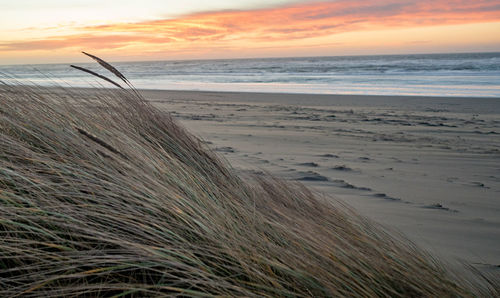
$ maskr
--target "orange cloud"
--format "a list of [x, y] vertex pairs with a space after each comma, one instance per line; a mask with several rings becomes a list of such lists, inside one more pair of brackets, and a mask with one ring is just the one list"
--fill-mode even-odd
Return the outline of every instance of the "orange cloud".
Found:
[[0, 42], [0, 51], [29, 51], [74, 48], [93, 50], [103, 50], [122, 49], [131, 53], [150, 48], [165, 50], [195, 49], [200, 47], [215, 48], [228, 47], [232, 48], [257, 46], [282, 47], [287, 43], [301, 41], [305, 46], [309, 40], [349, 32], [384, 30], [392, 28], [406, 28], [492, 22], [500, 22], [500, 5], [497, 0], [454, 1], [434, 0], [411, 1], [407, 0], [343, 0], [332, 2], [312, 2], [299, 5], [258, 10], [209, 12], [190, 15], [178, 18], [135, 23], [127, 23], [77, 28], [78, 33], [55, 37], [48, 37], [35, 40], [9, 41]]

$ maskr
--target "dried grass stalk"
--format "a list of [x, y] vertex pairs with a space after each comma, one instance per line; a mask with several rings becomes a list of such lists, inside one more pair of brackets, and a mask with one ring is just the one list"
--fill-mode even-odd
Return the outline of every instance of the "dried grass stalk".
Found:
[[492, 286], [479, 287], [478, 279], [459, 279], [427, 254], [402, 237], [390, 235], [377, 225], [347, 208], [309, 190], [303, 186], [268, 176], [241, 177], [214, 153], [181, 127], [167, 114], [155, 108], [136, 94], [125, 90], [80, 90], [0, 85], [0, 297], [79, 296], [154, 296], [171, 295], [194, 296], [318, 296], [465, 297], [477, 295], [499, 295]]

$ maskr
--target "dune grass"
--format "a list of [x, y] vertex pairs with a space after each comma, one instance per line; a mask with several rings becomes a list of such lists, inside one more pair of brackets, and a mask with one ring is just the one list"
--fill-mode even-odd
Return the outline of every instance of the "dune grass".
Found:
[[402, 237], [391, 235], [375, 224], [339, 203], [315, 193], [300, 184], [287, 182], [267, 175], [240, 175], [200, 141], [175, 122], [170, 115], [155, 108], [134, 89], [104, 89], [98, 90], [31, 87], [2, 84], [0, 88], [0, 296], [159, 296], [166, 295], [199, 296], [335, 296], [384, 297], [409, 296], [462, 297], [499, 294], [490, 287], [477, 285], [475, 280], [460, 280], [427, 254]]

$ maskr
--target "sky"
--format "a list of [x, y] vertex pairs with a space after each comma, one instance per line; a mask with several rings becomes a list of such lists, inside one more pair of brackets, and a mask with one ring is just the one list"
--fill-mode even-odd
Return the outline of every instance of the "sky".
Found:
[[483, 52], [500, 51], [500, 0], [338, 0], [328, 1], [302, 0], [140, 0], [106, 0], [0, 0], [0, 64], [62, 63], [88, 61], [80, 52], [87, 51], [110, 61], [243, 58], [268, 57], [357, 55], [461, 52]]

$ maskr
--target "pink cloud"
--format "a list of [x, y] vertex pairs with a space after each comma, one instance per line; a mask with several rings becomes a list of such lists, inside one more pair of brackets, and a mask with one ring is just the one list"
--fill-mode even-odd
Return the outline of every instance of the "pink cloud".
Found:
[[191, 43], [195, 47], [200, 43], [211, 43], [215, 46], [221, 43], [301, 40], [346, 32], [387, 28], [399, 28], [500, 21], [500, 5], [498, 1], [488, 0], [467, 1], [457, 0], [448, 1], [440, 0], [433, 1], [427, 0], [416, 1], [402, 0], [342, 0], [333, 2], [314, 2], [277, 8], [242, 11], [226, 11], [199, 13], [178, 18], [136, 23], [114, 24], [81, 28], [81, 33], [66, 36], [22, 41], [0, 42], [0, 49], [7, 51], [49, 50], [73, 47], [92, 49], [114, 49], [139, 43], [145, 43], [154, 45]]

